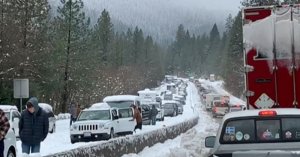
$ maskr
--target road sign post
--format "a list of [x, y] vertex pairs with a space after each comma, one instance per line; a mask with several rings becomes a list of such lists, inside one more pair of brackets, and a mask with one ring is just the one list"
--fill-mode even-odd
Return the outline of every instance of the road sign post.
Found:
[[20, 98], [20, 111], [22, 111], [22, 98], [29, 98], [29, 80], [27, 79], [14, 79], [14, 98]]

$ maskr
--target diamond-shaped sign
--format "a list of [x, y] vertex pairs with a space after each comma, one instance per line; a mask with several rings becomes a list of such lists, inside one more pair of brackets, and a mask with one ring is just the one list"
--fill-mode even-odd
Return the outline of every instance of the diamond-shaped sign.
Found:
[[263, 108], [262, 109], [266, 108], [270, 108], [274, 105], [274, 101], [266, 94], [264, 93], [255, 101], [255, 105], [259, 108]]

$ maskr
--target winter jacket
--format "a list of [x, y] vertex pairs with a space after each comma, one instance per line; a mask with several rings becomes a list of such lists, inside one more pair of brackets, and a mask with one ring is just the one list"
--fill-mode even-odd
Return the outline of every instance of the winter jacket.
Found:
[[152, 117], [156, 117], [156, 116], [158, 113], [158, 111], [156, 107], [152, 107], [152, 109], [150, 111], [150, 119]]
[[134, 114], [133, 118], [137, 120], [135, 121], [139, 124], [140, 123], [142, 123], [142, 117], [140, 112], [139, 109], [135, 108], [137, 109], [134, 109]]
[[35, 109], [35, 113], [30, 113], [27, 109], [23, 110], [20, 121], [19, 122], [19, 133], [21, 141], [26, 144], [38, 144], [44, 140], [47, 136], [49, 127], [49, 122], [47, 114], [43, 109], [38, 106], [38, 102], [36, 98], [32, 98], [27, 102], [29, 102], [33, 105]]
[[0, 109], [0, 140], [3, 140], [7, 133], [10, 127], [10, 125], [7, 117], [6, 117], [4, 112], [2, 112], [4, 111]]

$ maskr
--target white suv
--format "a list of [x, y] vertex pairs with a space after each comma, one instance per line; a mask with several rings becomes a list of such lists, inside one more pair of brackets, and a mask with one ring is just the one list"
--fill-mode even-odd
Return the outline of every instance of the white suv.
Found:
[[10, 128], [6, 135], [4, 141], [4, 156], [7, 157], [16, 157], [17, 155], [16, 139], [16, 136], [13, 130], [11, 129]]
[[283, 157], [283, 155], [277, 153], [285, 152], [285, 154], [293, 154], [293, 151], [299, 151], [300, 139], [300, 109], [278, 109], [262, 109], [241, 111], [229, 113], [224, 116], [218, 132], [216, 136], [210, 136], [205, 139], [205, 147], [212, 148], [209, 155], [218, 157], [237, 156], [241, 157], [242, 156], [269, 156], [268, 154], [277, 154], [277, 156]]
[[97, 104], [93, 104], [91, 108], [81, 111], [76, 121], [71, 125], [70, 132], [71, 143], [83, 141], [95, 141], [103, 139], [108, 139], [113, 138], [115, 134], [132, 134], [135, 125], [135, 121], [131, 121], [133, 118], [133, 112], [132, 108], [122, 108], [118, 109], [116, 108], [112, 108], [105, 103], [101, 103]]
[[10, 105], [0, 105], [0, 109], [2, 109], [5, 113], [5, 114], [9, 121], [10, 125], [10, 127], [15, 134], [15, 135], [18, 139], [19, 135], [19, 122], [21, 118], [21, 115], [18, 110], [16, 106]]

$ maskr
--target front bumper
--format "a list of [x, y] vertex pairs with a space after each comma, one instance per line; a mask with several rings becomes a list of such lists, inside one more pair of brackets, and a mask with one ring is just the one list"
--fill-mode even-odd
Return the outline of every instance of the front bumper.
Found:
[[88, 135], [80, 134], [71, 134], [70, 137], [72, 142], [82, 142], [97, 141], [105, 139], [109, 139], [110, 138], [110, 134], [104, 133], [98, 133], [94, 134], [90, 134]]

